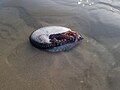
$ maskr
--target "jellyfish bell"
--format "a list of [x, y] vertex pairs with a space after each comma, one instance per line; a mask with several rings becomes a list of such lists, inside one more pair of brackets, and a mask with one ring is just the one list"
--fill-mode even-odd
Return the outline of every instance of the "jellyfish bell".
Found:
[[74, 31], [73, 31], [69, 28], [58, 26], [47, 26], [49, 27], [44, 27], [37, 30], [32, 33], [29, 38], [30, 40], [30, 42], [34, 47], [45, 50], [52, 52], [54, 52], [67, 51], [71, 49], [78, 44], [78, 42], [82, 40], [84, 38], [81, 35]]

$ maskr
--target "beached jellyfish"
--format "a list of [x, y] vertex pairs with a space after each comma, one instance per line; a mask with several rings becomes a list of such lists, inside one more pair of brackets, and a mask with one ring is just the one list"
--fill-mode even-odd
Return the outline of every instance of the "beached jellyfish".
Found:
[[46, 26], [48, 27], [44, 27], [37, 30], [32, 33], [29, 38], [30, 40], [30, 42], [34, 47], [45, 50], [52, 52], [54, 52], [67, 51], [71, 49], [78, 44], [78, 41], [81, 41], [83, 38], [81, 35], [76, 32], [71, 30], [71, 29], [65, 27], [57, 26]]

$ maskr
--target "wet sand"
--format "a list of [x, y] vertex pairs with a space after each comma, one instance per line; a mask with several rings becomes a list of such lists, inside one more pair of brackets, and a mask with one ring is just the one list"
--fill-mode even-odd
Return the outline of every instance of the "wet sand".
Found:
[[[119, 27], [120, 18], [119, 11], [112, 11], [111, 8], [119, 10], [118, 6], [111, 5], [104, 3], [98, 3], [95, 5], [90, 7], [86, 6], [87, 7], [82, 7], [76, 4], [74, 0], [70, 0], [70, 4], [68, 0], [65, 1], [49, 0], [0, 0], [0, 60], [0, 90], [119, 90], [120, 86], [119, 79], [120, 81], [120, 25]], [[31, 33], [32, 32], [37, 29], [44, 26], [48, 26], [50, 25], [59, 25], [68, 27], [82, 34], [84, 38], [83, 42], [73, 49], [67, 52], [54, 53], [50, 53], [37, 49], [30, 45], [28, 38]]]

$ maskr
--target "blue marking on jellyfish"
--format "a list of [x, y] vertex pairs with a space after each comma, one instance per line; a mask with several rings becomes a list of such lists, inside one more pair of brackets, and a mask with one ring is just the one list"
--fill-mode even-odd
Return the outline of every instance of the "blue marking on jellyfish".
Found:
[[58, 46], [51, 49], [45, 49], [50, 52], [55, 52], [68, 51], [72, 49], [72, 48], [78, 44], [78, 42], [72, 42], [74, 43], [69, 43], [64, 45]]

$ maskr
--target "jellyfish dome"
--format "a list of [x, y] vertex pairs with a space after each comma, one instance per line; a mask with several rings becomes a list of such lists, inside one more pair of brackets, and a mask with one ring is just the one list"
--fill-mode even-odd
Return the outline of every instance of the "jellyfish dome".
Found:
[[30, 42], [34, 47], [45, 50], [52, 52], [54, 52], [67, 51], [71, 49], [78, 44], [78, 42], [82, 40], [84, 38], [81, 35], [76, 32], [71, 30], [71, 29], [65, 27], [57, 26], [46, 26], [48, 27], [44, 27], [37, 30], [32, 33], [29, 38], [30, 40]]

